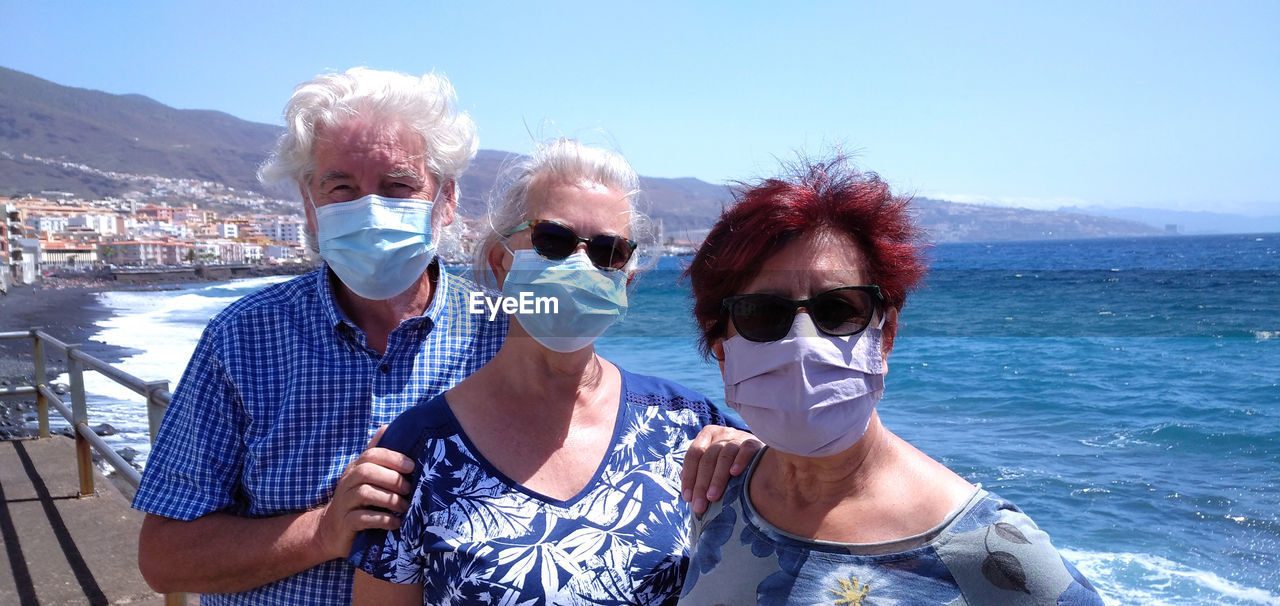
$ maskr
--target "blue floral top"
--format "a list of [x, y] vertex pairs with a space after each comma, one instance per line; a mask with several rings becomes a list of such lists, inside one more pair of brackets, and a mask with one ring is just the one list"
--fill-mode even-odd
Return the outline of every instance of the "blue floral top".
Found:
[[771, 525], [755, 511], [745, 490], [760, 454], [745, 474], [730, 481], [723, 499], [693, 521], [693, 551], [680, 605], [740, 605], [833, 604], [843, 606], [961, 604], [1027, 604], [1094, 605], [1103, 603], [1093, 586], [1055, 550], [1044, 532], [1013, 504], [979, 487], [965, 504], [935, 528], [920, 535], [889, 543], [867, 544], [843, 544], [798, 537]]
[[379, 445], [405, 453], [416, 461], [415, 489], [401, 527], [394, 531], [366, 531], [357, 536], [349, 561], [374, 577], [397, 583], [423, 583], [423, 604], [675, 604], [687, 564], [689, 511], [680, 498], [680, 470], [689, 444], [705, 424], [734, 425], [708, 399], [669, 381], [622, 372], [622, 397], [611, 445], [594, 477], [580, 493], [565, 502], [542, 495], [509, 479], [490, 464], [465, 435], [442, 395], [406, 412], [387, 429]]

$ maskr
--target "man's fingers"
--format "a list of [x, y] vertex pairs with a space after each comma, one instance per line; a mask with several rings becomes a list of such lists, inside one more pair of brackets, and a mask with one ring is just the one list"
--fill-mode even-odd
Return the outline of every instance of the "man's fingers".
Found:
[[368, 444], [365, 450], [372, 448], [377, 444], [388, 426], [386, 423], [377, 429], [374, 435]]
[[354, 531], [370, 529], [393, 530], [400, 527], [401, 521], [399, 517], [393, 514], [369, 509], [358, 509], [350, 511], [345, 519], [346, 524]]
[[387, 510], [397, 513], [404, 513], [408, 508], [408, 501], [399, 494], [388, 490], [367, 484], [359, 486], [356, 492], [358, 499], [357, 504], [352, 508], [378, 508]]
[[339, 481], [339, 485], [335, 492], [345, 492], [358, 491], [360, 486], [370, 485], [400, 494], [408, 494], [412, 487], [409, 481], [397, 470], [373, 462], [362, 462], [351, 467]]
[[361, 454], [355, 461], [356, 465], [371, 464], [390, 469], [398, 473], [412, 473], [415, 466], [413, 459], [397, 451], [376, 447], [372, 447]]

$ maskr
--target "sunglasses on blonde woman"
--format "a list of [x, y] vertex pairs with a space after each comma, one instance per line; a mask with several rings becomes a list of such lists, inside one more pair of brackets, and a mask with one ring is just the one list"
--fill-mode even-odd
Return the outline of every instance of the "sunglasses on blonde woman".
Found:
[[589, 238], [580, 237], [572, 228], [551, 220], [529, 220], [518, 225], [507, 234], [508, 237], [525, 229], [531, 229], [531, 240], [534, 250], [543, 257], [552, 260], [560, 260], [570, 256], [580, 243], [586, 243], [586, 255], [597, 268], [619, 270], [626, 266], [637, 246], [636, 242], [621, 236], [600, 234]]

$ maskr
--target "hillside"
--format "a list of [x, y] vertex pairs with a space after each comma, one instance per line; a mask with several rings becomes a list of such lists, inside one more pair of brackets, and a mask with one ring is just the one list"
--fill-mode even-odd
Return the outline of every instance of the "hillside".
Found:
[[[186, 203], [188, 194], [168, 183], [156, 188], [155, 183], [183, 179], [205, 181], [235, 189], [198, 199], [202, 207], [223, 210], [222, 199], [250, 199], [266, 208], [290, 208], [292, 204], [275, 205], [262, 201], [256, 171], [282, 129], [277, 126], [248, 122], [218, 111], [174, 109], [140, 95], [119, 95], [64, 86], [0, 66], [0, 196], [16, 196], [58, 191], [88, 200], [133, 193], [159, 202]], [[920, 198], [916, 202], [917, 219], [935, 241], [1013, 240], [1155, 235], [1163, 230], [1134, 221], [1080, 214], [960, 204]], [[711, 224], [731, 198], [727, 187], [689, 178], [640, 177], [649, 214], [662, 221], [667, 235], [696, 237]], [[507, 151], [481, 150], [462, 180], [461, 214], [473, 217], [483, 214], [501, 168], [515, 156]]]
[[[254, 175], [255, 166], [265, 157], [279, 132], [278, 127], [244, 121], [220, 112], [203, 110], [176, 110], [141, 95], [118, 95], [63, 86], [9, 69], [0, 68], [0, 150], [87, 165], [104, 171], [196, 179], [215, 182], [243, 190], [260, 190]], [[0, 161], [0, 181], [6, 194], [46, 190], [66, 191], [80, 195], [108, 196], [117, 185], [106, 179], [81, 179], [28, 162], [6, 158]]]
[[1075, 213], [965, 204], [926, 198], [916, 198], [912, 201], [917, 223], [925, 229], [930, 240], [935, 242], [1004, 241], [1053, 239], [1083, 239], [1090, 238], [1163, 235], [1164, 230], [1136, 221]]

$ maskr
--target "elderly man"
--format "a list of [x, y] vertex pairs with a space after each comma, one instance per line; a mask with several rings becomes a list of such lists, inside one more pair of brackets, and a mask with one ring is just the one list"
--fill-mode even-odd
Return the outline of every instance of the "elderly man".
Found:
[[177, 388], [148, 463], [133, 507], [148, 513], [140, 535], [139, 566], [155, 590], [204, 592], [206, 604], [312, 604], [348, 602], [353, 571], [344, 559], [357, 530], [396, 527], [412, 462], [396, 452], [373, 447], [377, 430], [415, 403], [445, 391], [488, 361], [501, 346], [508, 321], [466, 313], [467, 297], [477, 286], [443, 271], [435, 257], [437, 234], [455, 219], [459, 177], [478, 149], [471, 119], [456, 108], [455, 94], [446, 79], [360, 69], [320, 76], [298, 87], [286, 110], [287, 129], [260, 174], [265, 182], [295, 182], [324, 265], [320, 270], [257, 292], [230, 305], [209, 323]]

